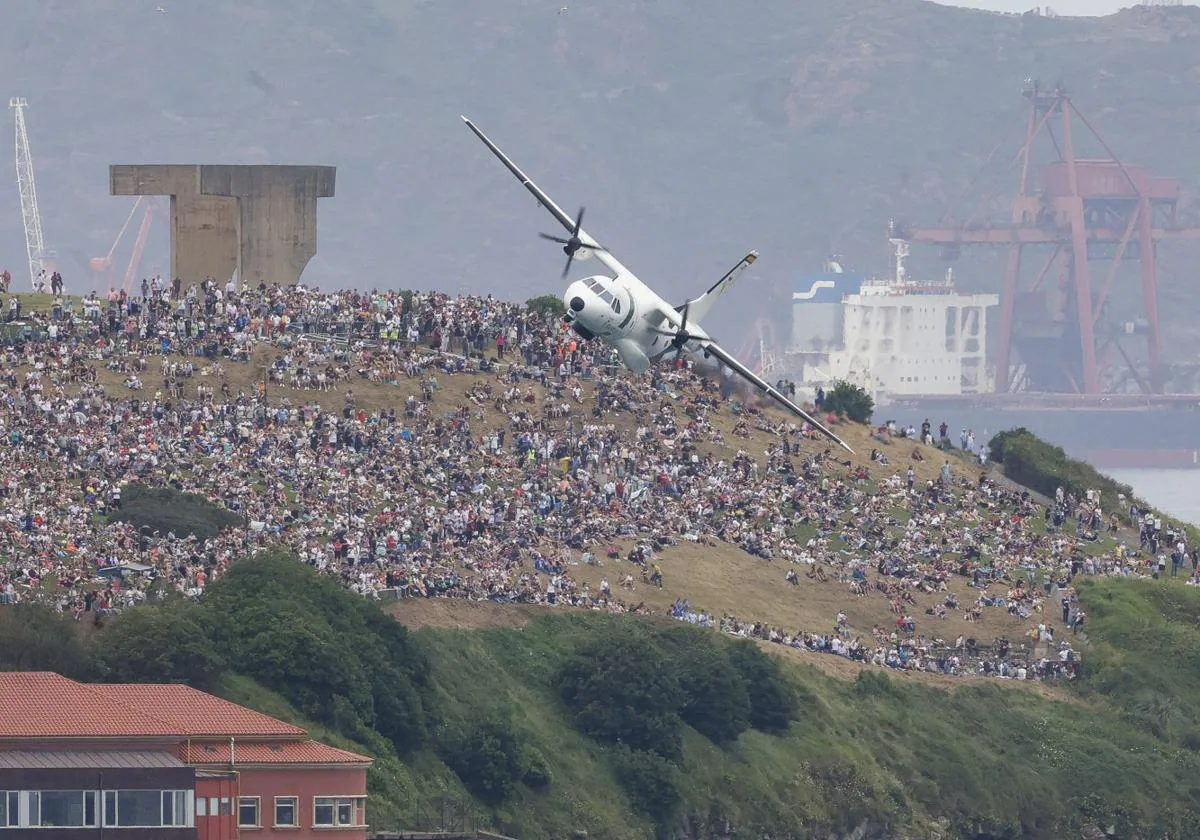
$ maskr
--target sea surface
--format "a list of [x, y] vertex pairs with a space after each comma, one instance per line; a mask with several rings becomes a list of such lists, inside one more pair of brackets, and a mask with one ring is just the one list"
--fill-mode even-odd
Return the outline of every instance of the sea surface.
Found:
[[1110, 469], [1104, 471], [1115, 479], [1132, 487], [1137, 495], [1164, 512], [1190, 523], [1200, 525], [1200, 469]]

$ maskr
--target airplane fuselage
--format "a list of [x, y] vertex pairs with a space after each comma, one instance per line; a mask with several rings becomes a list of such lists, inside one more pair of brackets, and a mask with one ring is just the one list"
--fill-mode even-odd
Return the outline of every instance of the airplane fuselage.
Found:
[[600, 339], [616, 349], [623, 363], [638, 375], [650, 367], [651, 357], [668, 347], [669, 339], [654, 330], [670, 323], [661, 313], [672, 310], [669, 304], [631, 273], [622, 271], [616, 278], [604, 275], [594, 275], [572, 282], [568, 287], [563, 298], [566, 309], [566, 318], [574, 331], [584, 339]]

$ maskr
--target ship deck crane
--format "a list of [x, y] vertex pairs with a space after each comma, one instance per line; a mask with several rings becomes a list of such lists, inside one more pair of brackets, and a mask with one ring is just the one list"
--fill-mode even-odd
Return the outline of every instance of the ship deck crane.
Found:
[[[1124, 359], [1143, 393], [1162, 393], [1164, 380], [1157, 296], [1157, 242], [1172, 239], [1200, 240], [1200, 228], [1179, 228], [1176, 213], [1181, 188], [1178, 180], [1155, 176], [1146, 167], [1125, 165], [1072, 101], [1061, 85], [1049, 90], [1030, 78], [1022, 95], [1030, 102], [1025, 142], [1020, 154], [1021, 180], [1010, 223], [955, 227], [909, 228], [904, 233], [911, 241], [941, 245], [952, 258], [963, 245], [1005, 246], [1008, 253], [1001, 303], [1000, 332], [995, 381], [998, 394], [1015, 389], [1012, 373], [1023, 366], [1031, 390], [1099, 395], [1104, 393], [1106, 360]], [[1101, 320], [1123, 259], [1139, 261], [1145, 328], [1135, 330], [1133, 318], [1118, 326]], [[1150, 377], [1141, 377], [1120, 342], [1122, 332], [1145, 332]], [[1021, 290], [1022, 262], [1031, 246], [1053, 251], [1028, 291]], [[1104, 159], [1076, 158], [1074, 131], [1076, 119], [1109, 155]], [[1039, 136], [1048, 136], [1057, 158], [1038, 169], [1039, 192], [1031, 190], [1034, 145]], [[1046, 293], [1040, 291], [1044, 279], [1055, 272], [1060, 278], [1062, 298], [1047, 315]], [[1111, 262], [1102, 282], [1095, 285], [1088, 262]], [[1019, 351], [1021, 365], [1014, 365], [1013, 349]]]
[[8, 105], [14, 113], [15, 133], [15, 158], [17, 179], [28, 257], [31, 288], [36, 288], [39, 276], [47, 280], [53, 269], [52, 256], [45, 248], [35, 182], [32, 158], [25, 117], [25, 110], [28, 104], [24, 97], [12, 97]]

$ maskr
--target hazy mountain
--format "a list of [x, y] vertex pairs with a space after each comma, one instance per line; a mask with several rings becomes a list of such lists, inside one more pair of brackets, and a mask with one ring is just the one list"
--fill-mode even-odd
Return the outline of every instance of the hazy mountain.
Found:
[[[323, 285], [463, 288], [517, 298], [559, 289], [560, 254], [534, 236], [554, 224], [457, 119], [465, 112], [570, 211], [586, 203], [589, 228], [625, 262], [673, 298], [682, 298], [716, 278], [752, 246], [764, 253], [749, 284], [785, 281], [836, 251], [863, 269], [886, 268], [885, 225], [892, 215], [914, 222], [977, 216], [987, 195], [993, 215], [1003, 216], [1017, 177], [1010, 166], [1024, 134], [1023, 79], [1061, 80], [1122, 157], [1185, 180], [1189, 217], [1200, 177], [1200, 9], [1134, 9], [1102, 20], [1005, 16], [907, 0], [730, 3], [713, 0], [203, 0], [7, 0], [0, 35], [0, 70], [11, 95], [25, 96], [47, 242], [58, 251], [69, 279], [86, 274], [75, 262], [107, 252], [133, 200], [107, 196], [107, 164], [114, 162], [264, 162], [338, 165], [337, 197], [321, 204], [319, 253], [305, 278]], [[0, 206], [0, 254], [24, 282], [24, 251], [14, 177]], [[1191, 261], [1172, 251], [1162, 258], [1175, 292], [1164, 305], [1190, 299]], [[715, 322], [741, 330], [766, 295], [744, 296]], [[958, 273], [989, 282], [996, 260], [963, 260]], [[143, 266], [165, 265], [166, 235], [160, 228]]]

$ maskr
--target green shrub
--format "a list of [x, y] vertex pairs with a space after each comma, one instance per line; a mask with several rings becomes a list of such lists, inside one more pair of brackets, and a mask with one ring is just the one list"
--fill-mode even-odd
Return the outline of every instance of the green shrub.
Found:
[[138, 609], [126, 611], [115, 621], [106, 626], [96, 646], [96, 657], [105, 668], [107, 679], [114, 682], [185, 683], [200, 690], [211, 691], [217, 687], [226, 664], [214, 644], [212, 628], [200, 606], [174, 598], [170, 603], [163, 605], [145, 605]]
[[868, 423], [873, 415], [874, 405], [873, 397], [863, 388], [843, 380], [838, 380], [832, 389], [826, 392], [824, 410], [836, 414], [843, 414], [852, 421], [860, 423]]
[[796, 715], [798, 703], [795, 691], [787, 681], [777, 661], [763, 652], [759, 646], [747, 640], [740, 640], [729, 646], [728, 656], [730, 663], [741, 675], [747, 687], [750, 704], [750, 725], [756, 729], [770, 733], [780, 733], [786, 730]]
[[337, 579], [323, 576], [285, 553], [265, 553], [236, 563], [205, 591], [204, 609], [216, 628], [215, 641], [234, 671], [248, 674], [278, 692], [313, 719], [333, 726], [349, 737], [361, 738], [366, 730], [374, 728], [404, 752], [417, 748], [426, 737], [430, 720], [421, 694], [429, 673], [428, 658], [411, 642], [406, 629], [371, 603], [343, 587]]
[[530, 788], [537, 790], [543, 790], [549, 787], [553, 780], [553, 773], [549, 762], [541, 751], [535, 748], [527, 748], [524, 752], [522, 759], [523, 771], [521, 781]]
[[522, 762], [519, 741], [510, 722], [492, 718], [471, 721], [458, 730], [442, 737], [440, 752], [446, 763], [459, 777], [465, 786], [479, 799], [492, 806], [499, 805], [507, 799], [527, 771]]
[[525, 304], [528, 309], [539, 314], [548, 314], [557, 317], [562, 317], [565, 313], [565, 305], [562, 299], [556, 295], [550, 294], [546, 294], [529, 299]]
[[121, 505], [112, 516], [114, 520], [127, 522], [139, 529], [145, 528], [165, 534], [173, 533], [178, 537], [194, 536], [201, 541], [214, 537], [226, 528], [246, 524], [243, 517], [196, 494], [182, 492], [169, 487], [132, 484], [123, 489]]
[[673, 656], [683, 697], [680, 713], [683, 721], [717, 744], [725, 744], [733, 741], [750, 726], [751, 703], [747, 683], [712, 634], [685, 633], [676, 635], [685, 636], [685, 645]]
[[638, 627], [614, 627], [577, 651], [561, 670], [556, 683], [579, 731], [603, 743], [624, 744], [636, 750], [650, 751], [672, 760], [682, 755], [682, 721], [678, 713], [684, 698], [670, 662]]
[[613, 760], [616, 776], [626, 793], [635, 811], [654, 819], [661, 825], [668, 823], [674, 815], [681, 798], [679, 787], [679, 771], [673, 763], [653, 753], [634, 750], [622, 745], [613, 751]]
[[80, 640], [79, 625], [67, 615], [56, 612], [53, 608], [35, 603], [20, 603], [0, 607], [0, 670], [29, 671], [53, 671], [73, 679], [90, 680], [99, 676], [99, 665], [85, 650]]
[[1109, 510], [1120, 510], [1119, 494], [1124, 494], [1127, 500], [1134, 500], [1133, 489], [1099, 472], [1089, 464], [1068, 457], [1062, 448], [1043, 441], [1023, 427], [998, 433], [989, 443], [989, 456], [1002, 464], [1004, 476], [1045, 496], [1053, 497], [1058, 487], [1081, 498], [1089, 488], [1100, 488], [1102, 506]]

